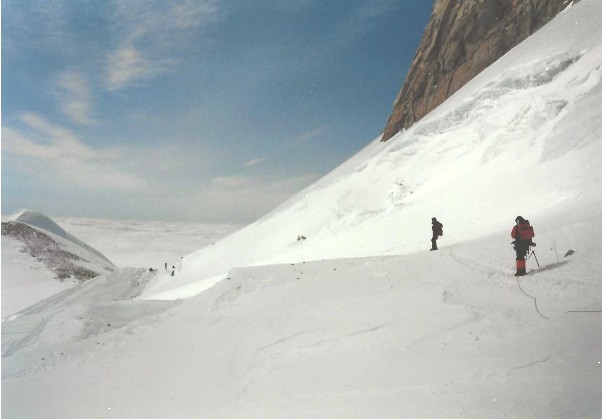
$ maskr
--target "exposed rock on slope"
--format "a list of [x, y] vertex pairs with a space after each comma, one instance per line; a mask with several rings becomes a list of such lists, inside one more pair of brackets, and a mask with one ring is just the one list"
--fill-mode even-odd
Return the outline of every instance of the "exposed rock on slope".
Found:
[[42, 213], [34, 211], [28, 209], [24, 209], [11, 217], [8, 221], [13, 221], [29, 225], [39, 230], [51, 233], [93, 254], [99, 258], [112, 265], [112, 263], [100, 252], [70, 234], [62, 228], [51, 219]]
[[71, 277], [80, 281], [84, 281], [105, 273], [115, 270], [115, 266], [99, 252], [66, 232], [49, 218], [42, 214], [33, 211], [25, 210], [8, 221], [2, 223], [2, 235], [12, 237], [20, 241], [23, 246], [21, 251], [44, 263], [47, 268], [55, 274], [57, 279], [63, 280]]
[[383, 134], [382, 141], [386, 141], [402, 129], [409, 127], [444, 101], [475, 76], [554, 17], [569, 4], [569, 0], [435, 0], [432, 14], [401, 91], [395, 101], [393, 110]]

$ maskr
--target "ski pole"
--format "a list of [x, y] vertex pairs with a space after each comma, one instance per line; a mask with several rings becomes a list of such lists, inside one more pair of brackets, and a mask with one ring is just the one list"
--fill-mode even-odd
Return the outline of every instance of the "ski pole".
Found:
[[532, 254], [535, 258], [538, 268], [540, 267], [540, 266], [535, 253], [534, 251], [531, 251]]

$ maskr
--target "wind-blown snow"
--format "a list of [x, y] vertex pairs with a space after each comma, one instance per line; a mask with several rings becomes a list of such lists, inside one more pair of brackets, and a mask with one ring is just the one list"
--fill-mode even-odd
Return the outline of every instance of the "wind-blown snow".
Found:
[[[256, 223], [183, 259], [174, 278], [157, 271], [125, 270], [58, 294], [25, 310], [2, 324], [2, 411], [8, 417], [135, 418], [447, 418], [451, 417], [492, 418], [598, 418], [602, 409], [602, 245], [599, 241], [602, 231], [602, 108], [602, 2], [582, 0], [498, 61], [421, 122], [384, 144], [376, 140], [339, 168]], [[536, 230], [536, 255], [528, 259], [528, 276], [514, 277], [514, 255], [509, 234], [517, 214], [530, 219]], [[430, 252], [430, 220], [434, 215], [445, 224], [439, 252]]]

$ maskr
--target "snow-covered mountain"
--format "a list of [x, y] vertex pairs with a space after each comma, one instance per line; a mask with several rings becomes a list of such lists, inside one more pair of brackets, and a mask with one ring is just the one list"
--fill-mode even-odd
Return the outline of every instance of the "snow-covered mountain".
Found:
[[[496, 62], [419, 123], [383, 144], [377, 139], [340, 167], [251, 226], [182, 259], [174, 276], [160, 271], [126, 270], [94, 279], [21, 311], [2, 324], [2, 404], [6, 417], [267, 418], [447, 418], [451, 417], [500, 418], [599, 417], [602, 407], [602, 243], [602, 106], [602, 2], [582, 0]], [[509, 234], [517, 214], [530, 219], [536, 230], [536, 254], [528, 260], [528, 276], [514, 277], [514, 255]], [[430, 219], [435, 216], [445, 225], [438, 252], [430, 252]]]
[[[494, 233], [505, 232], [519, 214], [539, 224], [574, 218], [583, 206], [595, 208], [601, 201], [601, 120], [602, 32], [588, 23], [587, 12], [598, 13], [599, 6], [590, 1], [569, 10], [507, 54], [418, 124], [382, 145], [377, 137], [369, 146], [324, 178], [300, 193], [261, 220], [229, 237], [217, 245], [200, 250], [184, 259], [177, 278], [157, 278], [144, 293], [147, 298], [167, 298], [186, 297], [203, 288], [202, 278], [222, 278], [232, 267], [378, 255], [409, 254], [429, 247], [431, 217], [437, 217], [446, 225], [443, 243], [449, 246]], [[300, 234], [308, 239], [296, 241]]]
[[76, 283], [88, 280], [97, 276], [114, 271], [116, 267], [101, 253], [70, 234], [45, 215], [31, 210], [22, 210], [2, 221], [2, 317], [13, 313], [55, 293], [72, 286]]

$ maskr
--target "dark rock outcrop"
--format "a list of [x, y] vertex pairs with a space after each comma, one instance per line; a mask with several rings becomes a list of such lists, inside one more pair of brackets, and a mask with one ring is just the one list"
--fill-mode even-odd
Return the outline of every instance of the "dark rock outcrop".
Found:
[[571, 2], [564, 0], [435, 0], [432, 14], [405, 80], [403, 87], [395, 101], [393, 110], [383, 134], [382, 141], [386, 141], [402, 129], [409, 127], [439, 105], [479, 73], [554, 17]]
[[[21, 251], [35, 258], [39, 261], [44, 263], [49, 270], [53, 272], [58, 280], [64, 280], [68, 278], [74, 278], [82, 282], [102, 274], [102, 270], [95, 271], [79, 265], [77, 262], [89, 262], [75, 254], [65, 250], [52, 238], [47, 234], [26, 224], [18, 222], [11, 221], [1, 223], [1, 235], [13, 237], [23, 243]], [[109, 272], [113, 270], [105, 266], [103, 270]]]

